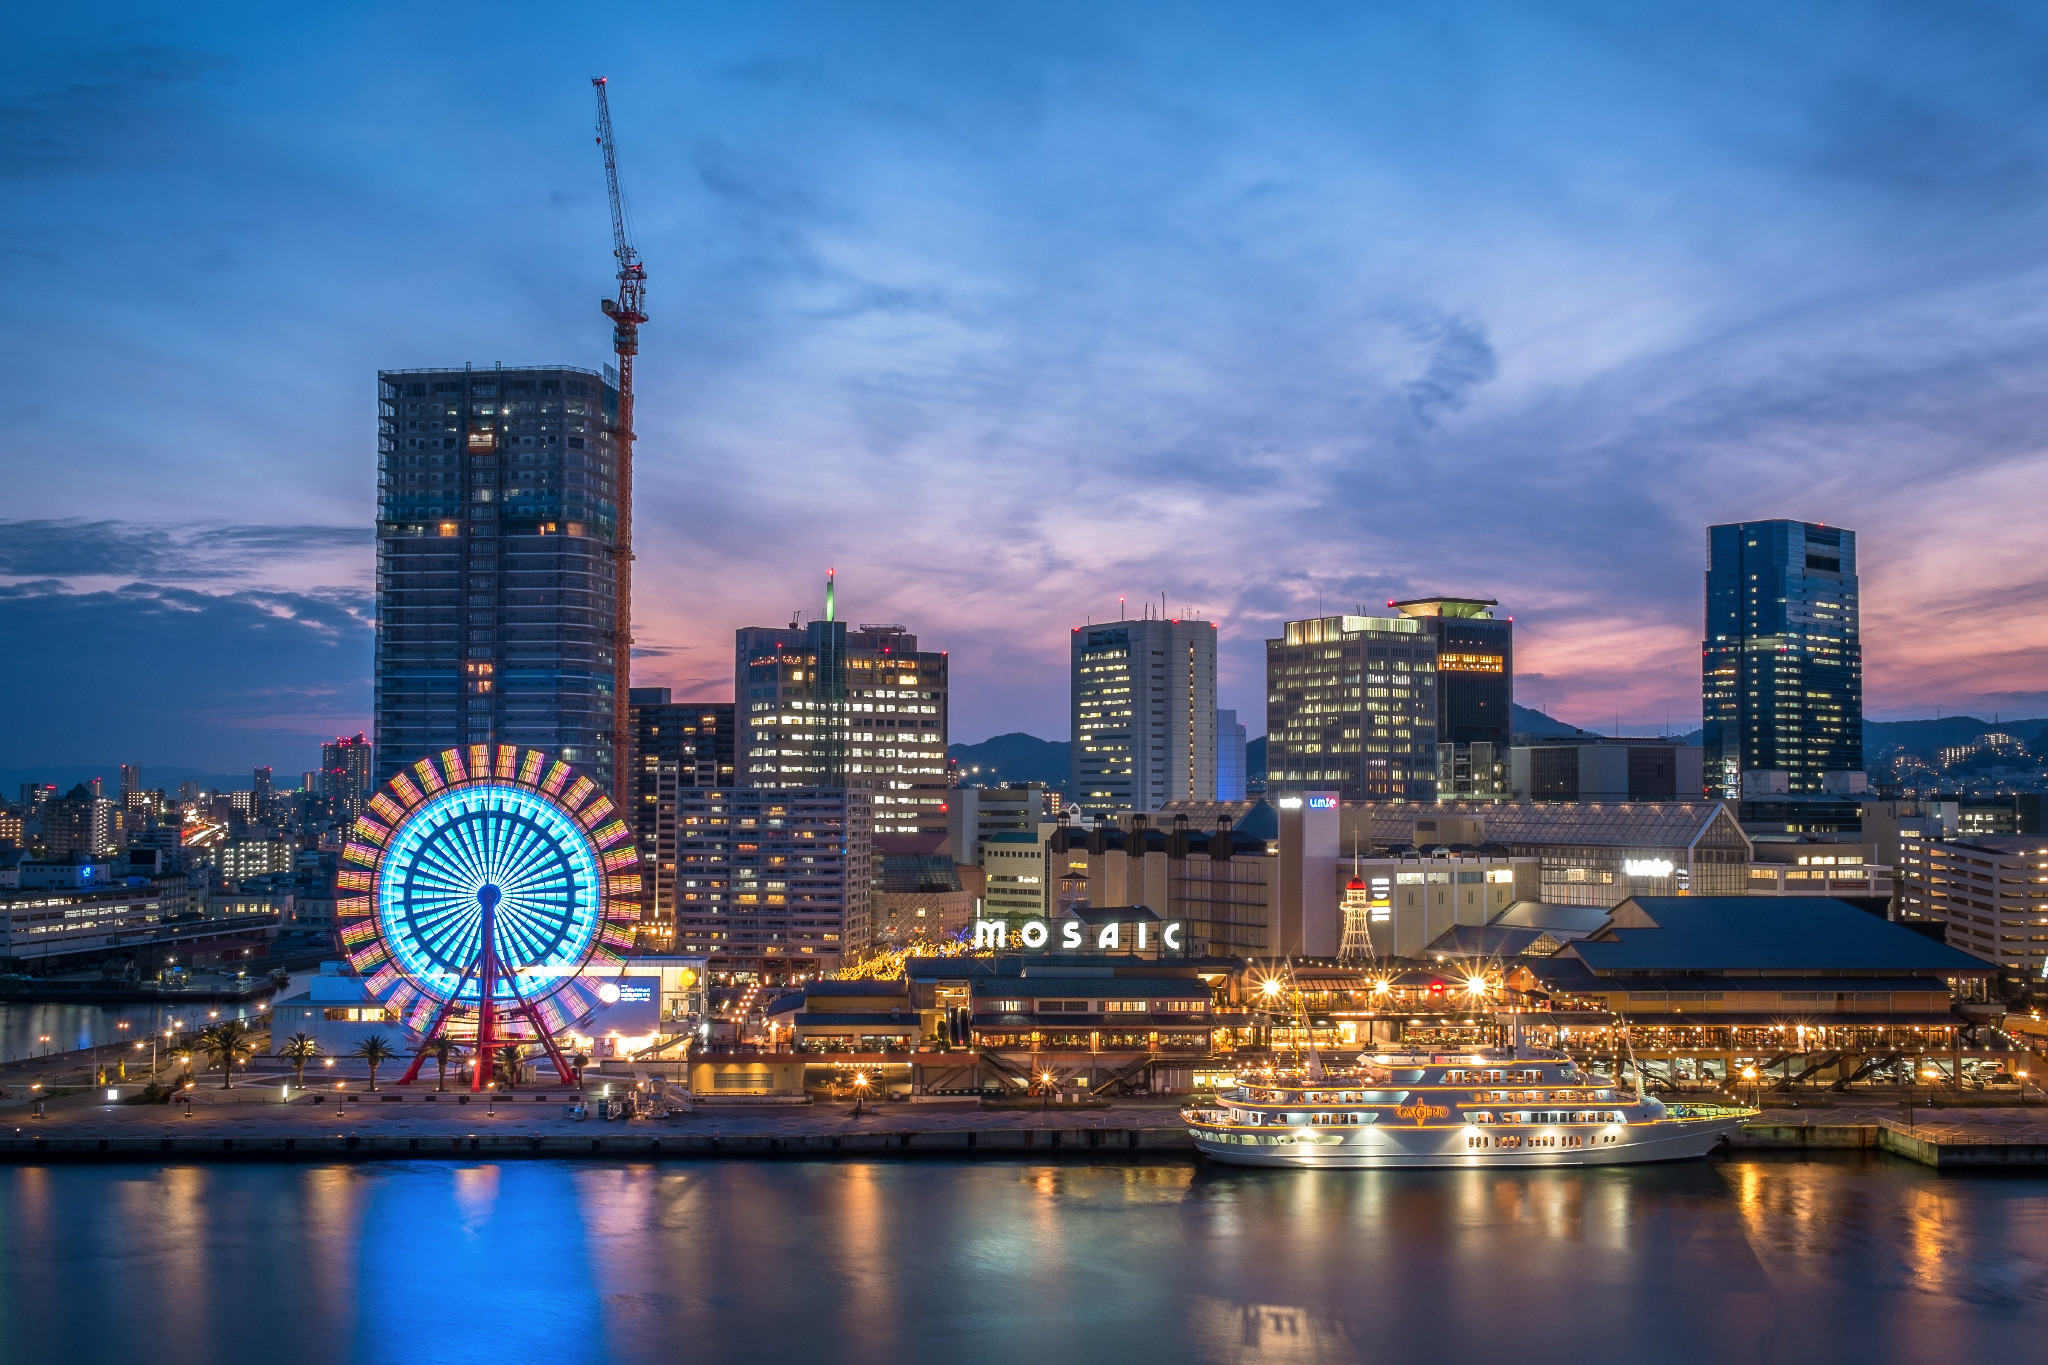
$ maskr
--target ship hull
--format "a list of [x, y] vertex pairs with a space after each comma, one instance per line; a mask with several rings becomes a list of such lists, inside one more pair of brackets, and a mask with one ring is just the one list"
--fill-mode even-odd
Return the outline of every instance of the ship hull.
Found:
[[1622, 1141], [1578, 1147], [1469, 1148], [1468, 1141], [1473, 1129], [1461, 1127], [1416, 1128], [1372, 1127], [1344, 1134], [1335, 1141], [1320, 1133], [1315, 1144], [1288, 1142], [1252, 1145], [1224, 1139], [1228, 1136], [1196, 1127], [1189, 1128], [1199, 1152], [1220, 1163], [1254, 1166], [1333, 1169], [1559, 1167], [1631, 1164], [1700, 1159], [1712, 1150], [1727, 1133], [1745, 1121], [1740, 1117], [1650, 1123], [1630, 1130]]

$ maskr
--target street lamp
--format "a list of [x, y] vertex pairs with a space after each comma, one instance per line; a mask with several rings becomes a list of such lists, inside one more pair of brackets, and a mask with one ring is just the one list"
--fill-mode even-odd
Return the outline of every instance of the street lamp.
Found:
[[853, 1117], [862, 1117], [864, 1112], [864, 1103], [869, 1084], [868, 1075], [864, 1072], [855, 1072], [854, 1083], [856, 1091], [856, 1103], [853, 1113]]
[[1754, 1107], [1760, 1110], [1760, 1085], [1756, 1084], [1759, 1074], [1753, 1065], [1744, 1068], [1741, 1074], [1745, 1080], [1751, 1082], [1753, 1087]]
[[1049, 1096], [1056, 1077], [1049, 1069], [1040, 1072], [1037, 1078], [1041, 1092], [1042, 1104], [1042, 1113], [1049, 1108]]

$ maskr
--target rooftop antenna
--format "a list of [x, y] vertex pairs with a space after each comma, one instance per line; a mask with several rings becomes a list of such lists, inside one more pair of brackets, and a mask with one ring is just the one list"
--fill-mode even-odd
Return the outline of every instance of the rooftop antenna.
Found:
[[836, 619], [835, 589], [836, 585], [836, 569], [828, 567], [825, 601], [825, 621], [829, 623]]

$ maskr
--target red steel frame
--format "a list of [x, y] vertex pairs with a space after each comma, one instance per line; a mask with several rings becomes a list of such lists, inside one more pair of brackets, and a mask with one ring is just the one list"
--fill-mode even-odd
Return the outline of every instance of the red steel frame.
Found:
[[[519, 996], [516, 980], [507, 978], [517, 1004], [506, 1010], [495, 1004], [495, 985], [502, 971], [495, 947], [495, 899], [485, 900], [482, 896], [481, 950], [475, 970], [479, 980], [479, 1010], [471, 1088], [473, 1093], [487, 1088], [485, 1078], [493, 1072], [493, 1053], [501, 1047], [518, 1046], [517, 1040], [499, 1038], [500, 1010], [508, 1018], [525, 1018], [564, 1084], [575, 1085], [578, 1079], [532, 1005]], [[447, 1028], [455, 1009], [453, 999], [439, 1005], [423, 1034], [420, 1049], [398, 1083], [402, 1087], [415, 1082], [426, 1057], [426, 1045]], [[469, 974], [466, 970], [455, 986], [457, 996]]]

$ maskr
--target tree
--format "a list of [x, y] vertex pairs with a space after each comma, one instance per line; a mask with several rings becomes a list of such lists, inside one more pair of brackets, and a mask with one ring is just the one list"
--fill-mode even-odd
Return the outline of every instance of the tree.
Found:
[[369, 1069], [369, 1090], [375, 1091], [377, 1070], [381, 1064], [395, 1059], [401, 1055], [383, 1034], [373, 1034], [360, 1041], [349, 1055], [366, 1061]]
[[524, 1058], [518, 1046], [504, 1046], [495, 1050], [494, 1063], [495, 1079], [501, 1082], [508, 1091], [516, 1090]]
[[451, 1061], [459, 1051], [458, 1044], [442, 1033], [425, 1042], [417, 1050], [416, 1055], [433, 1058], [438, 1066], [437, 1091], [445, 1091], [446, 1072]]
[[212, 1058], [223, 1069], [223, 1089], [231, 1088], [233, 1065], [253, 1054], [255, 1047], [253, 1030], [241, 1020], [227, 1020], [200, 1033], [195, 1041], [197, 1049]]
[[295, 1033], [284, 1041], [284, 1046], [277, 1050], [276, 1054], [292, 1064], [292, 1083], [302, 1090], [306, 1088], [306, 1065], [320, 1055], [320, 1043], [309, 1033]]

